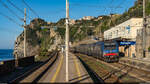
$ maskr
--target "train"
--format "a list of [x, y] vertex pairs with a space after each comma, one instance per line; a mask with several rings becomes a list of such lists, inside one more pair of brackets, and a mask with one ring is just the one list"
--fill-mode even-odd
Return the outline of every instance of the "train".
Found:
[[118, 62], [119, 58], [119, 46], [117, 42], [118, 41], [112, 40], [114, 41], [100, 41], [95, 43], [89, 44], [81, 44], [75, 47], [73, 47], [71, 51], [75, 53], [79, 53], [89, 55], [87, 56], [91, 56], [104, 61], [109, 63], [112, 62]]

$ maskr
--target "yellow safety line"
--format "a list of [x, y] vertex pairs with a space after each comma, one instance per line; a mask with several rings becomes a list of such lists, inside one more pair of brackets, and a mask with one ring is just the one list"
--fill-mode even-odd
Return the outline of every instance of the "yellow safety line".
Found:
[[55, 82], [57, 76], [60, 71], [62, 64], [63, 60], [63, 56], [62, 54], [61, 60], [56, 70], [55, 75], [54, 73], [52, 80], [51, 78], [51, 82]]
[[81, 76], [79, 67], [77, 61], [77, 60], [74, 55], [74, 61], [77, 73], [79, 78], [77, 79], [80, 80], [81, 80]]

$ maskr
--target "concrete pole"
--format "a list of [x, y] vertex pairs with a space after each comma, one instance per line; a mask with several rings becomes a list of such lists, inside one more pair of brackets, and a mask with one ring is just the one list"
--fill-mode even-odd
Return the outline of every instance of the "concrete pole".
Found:
[[69, 82], [68, 73], [68, 63], [69, 49], [69, 4], [68, 0], [66, 0], [66, 44], [65, 42], [66, 46], [65, 50], [66, 52], [65, 51], [66, 56], [66, 82]]
[[145, 57], [145, 48], [146, 38], [145, 40], [146, 36], [145, 33], [146, 33], [145, 29], [146, 31], [146, 20], [145, 7], [145, 0], [143, 0], [143, 30], [142, 35], [143, 33], [143, 40], [142, 38], [143, 42], [143, 47], [142, 45], [143, 49], [143, 57]]
[[24, 10], [24, 57], [26, 57], [26, 7]]

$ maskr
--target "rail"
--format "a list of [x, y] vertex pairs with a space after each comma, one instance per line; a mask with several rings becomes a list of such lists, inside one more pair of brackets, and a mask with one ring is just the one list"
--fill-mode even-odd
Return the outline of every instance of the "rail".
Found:
[[[150, 72], [146, 72], [141, 70], [142, 69], [135, 68], [131, 66], [129, 66], [125, 64], [119, 63], [109, 63], [99, 60], [97, 61], [105, 65], [114, 69], [116, 69], [110, 72], [112, 73], [109, 73], [108, 77], [109, 76], [117, 72], [123, 72], [124, 74], [128, 74], [130, 76], [142, 81], [148, 83], [150, 82], [150, 80], [148, 75]], [[97, 60], [94, 58], [89, 56], [85, 56], [94, 60], [94, 59]], [[122, 64], [122, 67], [119, 67], [119, 64], [121, 66]], [[135, 73], [136, 70], [137, 73]], [[143, 74], [146, 73], [148, 74]]]
[[50, 58], [41, 64], [37, 66], [26, 72], [20, 76], [9, 82], [12, 83], [27, 82], [35, 82], [39, 80], [43, 75], [53, 64], [56, 60], [58, 56], [58, 52], [55, 52], [51, 54]]
[[78, 55], [77, 57], [81, 62], [91, 77], [94, 82], [97, 83], [103, 83], [105, 82], [101, 79], [102, 78], [98, 76], [98, 74], [91, 69]]

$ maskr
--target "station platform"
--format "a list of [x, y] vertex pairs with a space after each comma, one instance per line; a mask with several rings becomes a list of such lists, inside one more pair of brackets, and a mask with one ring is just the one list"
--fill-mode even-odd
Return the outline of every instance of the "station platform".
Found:
[[[66, 82], [65, 78], [66, 80], [66, 59], [64, 53], [61, 53], [56, 61], [48, 71], [44, 75], [38, 82], [39, 83], [64, 83]], [[79, 59], [71, 53], [69, 53], [69, 73], [68, 71], [69, 75], [69, 83], [93, 83], [93, 82], [88, 73], [84, 67], [81, 63]]]
[[120, 64], [121, 63], [123, 63], [136, 68], [142, 69], [148, 71], [150, 71], [150, 59], [142, 58], [143, 59], [136, 58], [122, 57], [119, 59]]

